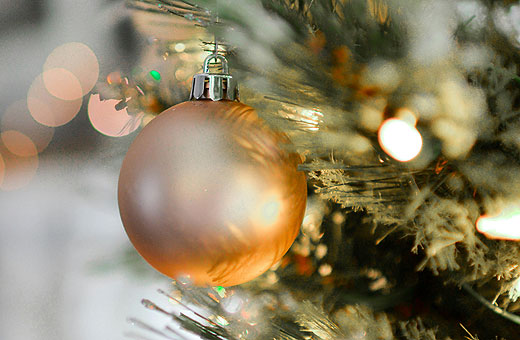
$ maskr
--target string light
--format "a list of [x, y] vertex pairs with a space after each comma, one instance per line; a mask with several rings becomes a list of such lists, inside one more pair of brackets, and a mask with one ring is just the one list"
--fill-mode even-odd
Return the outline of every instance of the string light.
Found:
[[412, 160], [420, 153], [422, 146], [422, 138], [416, 127], [406, 121], [395, 118], [385, 120], [379, 129], [378, 136], [379, 143], [384, 151], [393, 158], [399, 161], [404, 162]]
[[476, 227], [478, 231], [486, 235], [487, 237], [497, 239], [520, 240], [520, 205], [512, 205], [503, 209], [499, 214], [492, 216], [482, 215], [477, 221]]
[[158, 71], [154, 70], [152, 70], [151, 72], [150, 70], [150, 75], [154, 80], [159, 81], [161, 80], [161, 75]]

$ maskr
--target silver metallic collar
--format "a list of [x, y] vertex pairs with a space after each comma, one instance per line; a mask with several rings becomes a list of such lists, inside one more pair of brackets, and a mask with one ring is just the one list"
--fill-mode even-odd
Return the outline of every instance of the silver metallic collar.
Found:
[[[190, 100], [199, 100], [210, 99], [213, 101], [228, 100], [235, 101], [239, 101], [239, 95], [238, 86], [236, 80], [229, 74], [229, 70], [226, 58], [224, 56], [216, 54], [211, 54], [204, 60], [203, 69], [203, 73], [194, 75], [190, 96]], [[220, 61], [222, 66], [222, 73], [210, 73], [209, 68], [209, 62], [214, 59]]]

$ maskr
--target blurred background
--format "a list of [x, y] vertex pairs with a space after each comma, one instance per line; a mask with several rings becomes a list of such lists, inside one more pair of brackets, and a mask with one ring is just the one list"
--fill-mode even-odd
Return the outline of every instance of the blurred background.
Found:
[[[117, 204], [117, 181], [120, 164], [137, 125], [128, 125], [128, 116], [122, 110], [123, 117], [117, 122], [105, 122], [98, 117], [107, 110], [97, 95], [91, 98], [97, 80], [114, 70], [132, 70], [146, 39], [133, 29], [129, 12], [122, 1], [98, 0], [86, 1], [64, 0], [0, 0], [0, 195], [0, 338], [4, 340], [33, 339], [125, 339], [124, 333], [131, 328], [126, 318], [133, 316], [146, 320], [161, 317], [145, 310], [140, 303], [141, 298], [154, 296], [156, 290], [169, 282], [145, 266], [121, 265], [139, 258], [129, 253], [129, 244], [120, 221]], [[143, 268], [141, 271], [127, 268]]]

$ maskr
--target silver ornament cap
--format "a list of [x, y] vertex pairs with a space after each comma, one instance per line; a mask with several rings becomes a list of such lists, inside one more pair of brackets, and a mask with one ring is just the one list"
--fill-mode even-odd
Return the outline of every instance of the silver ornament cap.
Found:
[[[239, 94], [237, 82], [229, 73], [229, 69], [227, 60], [224, 56], [217, 54], [211, 54], [204, 60], [203, 69], [203, 73], [194, 75], [190, 95], [190, 100], [200, 100], [209, 99], [213, 101], [228, 100], [234, 101], [239, 99]], [[210, 73], [209, 66], [209, 61], [214, 60], [220, 61], [222, 68], [222, 73]]]

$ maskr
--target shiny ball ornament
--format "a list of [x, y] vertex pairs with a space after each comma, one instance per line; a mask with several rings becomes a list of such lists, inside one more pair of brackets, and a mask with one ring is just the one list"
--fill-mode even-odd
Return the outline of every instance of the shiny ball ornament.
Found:
[[287, 152], [283, 145], [289, 142], [286, 137], [269, 129], [251, 107], [231, 100], [197, 100], [182, 103], [168, 109], [148, 124], [135, 139], [123, 162], [120, 174], [118, 192], [119, 207], [125, 230], [136, 249], [155, 269], [172, 278], [187, 277], [196, 285], [231, 286], [246, 282], [265, 272], [285, 254], [298, 234], [306, 204], [306, 182], [304, 173], [296, 169], [301, 159], [297, 154]]

